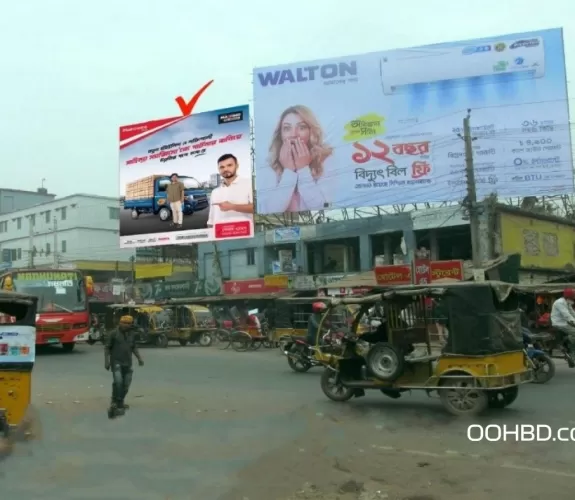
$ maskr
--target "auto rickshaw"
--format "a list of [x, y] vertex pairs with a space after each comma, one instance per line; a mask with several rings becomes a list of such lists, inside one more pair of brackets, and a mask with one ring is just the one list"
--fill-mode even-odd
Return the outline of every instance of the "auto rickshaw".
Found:
[[377, 331], [359, 337], [352, 333], [343, 338], [344, 350], [342, 355], [323, 355], [326, 369], [321, 378], [321, 387], [325, 395], [332, 400], [341, 402], [364, 395], [366, 389], [376, 389], [395, 400], [407, 391], [424, 390], [430, 395], [437, 393], [443, 405], [450, 413], [460, 416], [476, 415], [491, 407], [505, 408], [516, 400], [521, 384], [531, 382], [532, 374], [522, 341], [518, 295], [512, 284], [489, 281], [443, 284], [434, 286], [424, 285], [399, 286], [368, 297], [334, 300], [328, 304], [330, 308], [342, 304], [361, 304], [361, 309], [352, 328], [353, 333], [361, 317], [375, 304], [381, 302], [386, 316]]
[[212, 335], [216, 332], [217, 328], [216, 322], [209, 308], [202, 305], [183, 303], [184, 302], [192, 302], [194, 299], [171, 299], [163, 308], [172, 311], [172, 332], [169, 339], [179, 341], [180, 345], [185, 346], [189, 343], [196, 344], [205, 347], [212, 345]]
[[134, 319], [134, 326], [136, 333], [136, 342], [140, 344], [149, 345], [153, 345], [164, 348], [168, 347], [169, 341], [169, 335], [172, 331], [171, 326], [171, 318], [168, 312], [158, 305], [136, 304], [113, 304], [108, 307], [109, 314], [107, 318], [106, 330], [110, 330], [117, 327], [120, 319], [123, 315], [131, 315]]
[[0, 315], [2, 319], [0, 323], [0, 457], [11, 451], [13, 443], [19, 439], [28, 439], [35, 436], [39, 431], [39, 423], [31, 406], [31, 389], [32, 373], [35, 361], [37, 297], [9, 291], [0, 291]]

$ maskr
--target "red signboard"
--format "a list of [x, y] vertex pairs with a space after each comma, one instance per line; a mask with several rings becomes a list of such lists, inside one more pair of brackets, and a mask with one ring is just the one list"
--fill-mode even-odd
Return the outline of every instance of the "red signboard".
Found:
[[[427, 283], [443, 279], [464, 280], [463, 261], [459, 260], [439, 261], [428, 261], [424, 259], [415, 259], [413, 268], [415, 271], [415, 283], [424, 284], [424, 279], [428, 279]], [[412, 283], [412, 266], [408, 264], [393, 265], [377, 266], [374, 268], [375, 278], [378, 285], [385, 286], [404, 285]], [[424, 262], [429, 262], [427, 271], [425, 268]]]
[[413, 264], [413, 271], [414, 284], [427, 284], [432, 281], [431, 274], [431, 261], [428, 259], [414, 259]]
[[241, 295], [252, 294], [275, 293], [286, 289], [278, 287], [270, 287], [265, 285], [264, 279], [254, 279], [250, 280], [239, 280], [223, 282], [223, 293], [226, 295]]
[[461, 260], [449, 260], [447, 261], [435, 261], [431, 262], [431, 282], [443, 279], [464, 280], [463, 261]]
[[385, 286], [401, 285], [410, 284], [412, 280], [412, 272], [411, 265], [407, 264], [402, 264], [398, 265], [394, 265], [376, 266], [374, 270], [377, 284]]

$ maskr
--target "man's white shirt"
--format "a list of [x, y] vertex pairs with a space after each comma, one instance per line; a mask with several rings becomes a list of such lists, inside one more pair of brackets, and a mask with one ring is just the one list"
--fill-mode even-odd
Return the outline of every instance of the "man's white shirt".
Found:
[[243, 213], [232, 210], [228, 211], [222, 211], [218, 205], [214, 205], [214, 203], [228, 202], [235, 204], [249, 204], [253, 203], [252, 186], [251, 180], [238, 177], [228, 186], [223, 183], [212, 191], [211, 195], [209, 212], [208, 225], [213, 226], [218, 223], [227, 222], [253, 221], [253, 214]]
[[566, 300], [565, 298], [558, 298], [553, 304], [550, 318], [551, 320], [551, 324], [556, 327], [565, 327], [570, 326], [568, 322], [575, 322], [575, 312], [570, 304]]

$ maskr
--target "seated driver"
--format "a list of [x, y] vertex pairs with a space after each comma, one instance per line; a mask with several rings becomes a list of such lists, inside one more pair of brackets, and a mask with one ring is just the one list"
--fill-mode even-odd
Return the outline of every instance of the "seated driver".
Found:
[[[571, 288], [566, 288], [563, 293], [563, 297], [556, 300], [553, 304], [551, 314], [551, 322], [552, 326], [561, 332], [567, 341], [572, 357], [575, 353], [575, 310], [572, 308], [575, 301], [575, 290]], [[568, 360], [569, 366], [571, 368], [575, 367], [575, 365], [572, 361]]]
[[306, 340], [308, 344], [312, 345], [316, 345], [316, 341], [320, 335], [318, 335], [321, 321], [323, 315], [327, 309], [327, 306], [322, 302], [316, 302], [312, 304], [312, 313], [309, 317], [308, 321], [307, 332]]

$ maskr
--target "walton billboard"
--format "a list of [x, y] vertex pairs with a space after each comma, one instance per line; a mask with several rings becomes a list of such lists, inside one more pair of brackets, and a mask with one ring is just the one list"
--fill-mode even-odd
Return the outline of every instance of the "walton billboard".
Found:
[[573, 178], [562, 29], [543, 31], [359, 55], [334, 59], [254, 69], [254, 107], [256, 130], [256, 184], [258, 213], [265, 214], [363, 206], [458, 200], [466, 195], [464, 143], [459, 136], [467, 109], [473, 110], [471, 116], [477, 189], [479, 198], [494, 192], [502, 196], [559, 194], [573, 191]]

